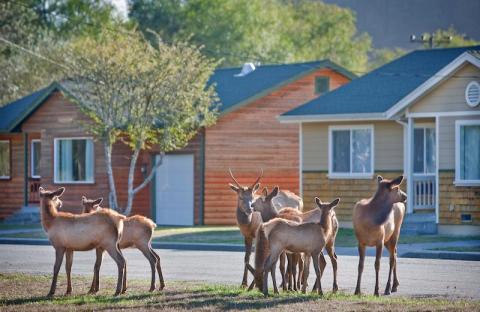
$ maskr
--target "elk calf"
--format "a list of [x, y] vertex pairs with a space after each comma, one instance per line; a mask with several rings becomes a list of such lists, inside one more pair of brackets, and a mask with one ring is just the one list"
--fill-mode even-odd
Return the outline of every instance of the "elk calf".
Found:
[[[325, 262], [321, 263], [322, 267], [319, 267], [319, 257], [328, 240], [331, 235], [332, 229], [332, 211], [341, 199], [337, 199], [328, 204], [324, 204], [317, 198], [315, 198], [316, 203], [322, 212], [320, 223], [299, 223], [288, 220], [277, 218], [261, 225], [258, 231], [256, 242], [256, 259], [256, 263], [263, 263], [263, 267], [257, 268], [255, 276], [255, 283], [263, 292], [266, 297], [268, 294], [268, 273], [271, 272], [273, 280], [275, 284], [275, 271], [272, 270], [280, 254], [285, 250], [298, 253], [302, 252], [309, 256], [311, 256], [317, 277], [316, 282], [318, 285], [318, 293], [322, 295], [321, 280], [321, 272], [323, 272], [325, 266]], [[306, 281], [304, 277], [302, 289], [302, 293], [306, 291]], [[307, 277], [309, 268], [305, 266], [306, 275]], [[266, 259], [263, 262], [262, 258]]]
[[[155, 269], [157, 269], [160, 282], [159, 290], [162, 290], [165, 286], [160, 263], [160, 257], [153, 249], [151, 245], [152, 236], [156, 225], [151, 219], [139, 215], [136, 215], [125, 218], [123, 232], [119, 244], [119, 248], [124, 249], [130, 247], [134, 247], [140, 250], [150, 263], [151, 269], [151, 282], [150, 291], [155, 290]], [[103, 251], [97, 249], [97, 256], [94, 271], [94, 276], [91, 287], [90, 293], [96, 293], [99, 289], [99, 272], [102, 261]], [[106, 208], [101, 208], [100, 205], [103, 199], [90, 200], [83, 196], [82, 198], [83, 212], [88, 213], [102, 209], [107, 210]], [[126, 278], [124, 287], [126, 288]]]
[[123, 220], [126, 218], [114, 212], [101, 210], [86, 214], [76, 215], [64, 212], [57, 211], [62, 206], [62, 202], [59, 198], [66, 189], [62, 187], [54, 191], [48, 191], [40, 187], [39, 190], [40, 195], [41, 219], [42, 225], [52, 245], [55, 249], [56, 257], [51, 287], [48, 295], [53, 296], [55, 292], [58, 274], [65, 253], [66, 257], [67, 289], [66, 294], [70, 294], [72, 290], [71, 281], [71, 268], [73, 260], [73, 251], [85, 251], [93, 249], [102, 250], [106, 250], [116, 263], [118, 267], [118, 273], [117, 286], [115, 296], [124, 292], [125, 266], [125, 260], [121, 252], [118, 247], [118, 243], [123, 231]]
[[[379, 296], [379, 277], [380, 261], [383, 249], [383, 244], [389, 250], [390, 256], [390, 266], [388, 279], [384, 294], [388, 295], [392, 292], [396, 292], [399, 284], [396, 269], [397, 245], [401, 226], [405, 212], [405, 207], [404, 203], [408, 197], [399, 187], [403, 180], [403, 176], [400, 176], [393, 180], [387, 180], [379, 176], [377, 177], [378, 185], [376, 193], [370, 199], [363, 199], [357, 202], [353, 210], [353, 224], [356, 237], [358, 241], [359, 260], [357, 284], [355, 294], [360, 296], [361, 290], [361, 280], [364, 264], [366, 246], [376, 246], [376, 258], [375, 262], [376, 280], [374, 295]], [[390, 289], [392, 270], [394, 276], [393, 287]]]

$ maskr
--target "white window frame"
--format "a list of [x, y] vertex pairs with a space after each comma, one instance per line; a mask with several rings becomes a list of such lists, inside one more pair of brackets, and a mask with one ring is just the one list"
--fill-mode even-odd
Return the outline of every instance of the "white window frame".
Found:
[[[328, 131], [329, 131], [328, 144], [328, 178], [333, 179], [370, 179], [373, 177], [375, 170], [374, 166], [375, 160], [374, 162], [375, 157], [374, 128], [374, 124], [369, 124], [367, 125], [341, 125], [329, 126]], [[352, 172], [352, 159], [351, 155], [352, 151], [352, 130], [366, 130], [366, 129], [370, 130], [371, 140], [371, 173], [356, 173]], [[350, 130], [350, 172], [345, 173], [341, 173], [333, 172], [333, 131], [338, 130]]]
[[480, 125], [480, 120], [456, 120], [455, 123], [455, 179], [454, 184], [457, 186], [480, 186], [480, 180], [464, 180], [460, 179], [460, 127], [463, 126]]
[[41, 140], [39, 139], [33, 139], [31, 140], [30, 151], [30, 172], [31, 178], [41, 178], [41, 176], [39, 175], [34, 175], [34, 160], [33, 155], [34, 157], [33, 149], [34, 143], [40, 143], [41, 145]]
[[9, 175], [7, 176], [0, 176], [0, 180], [7, 180], [11, 179], [12, 163], [12, 158], [11, 160], [12, 153], [12, 149], [11, 151], [12, 146], [11, 145], [11, 141], [9, 140], [0, 140], [0, 142], [4, 142], [8, 143], [9, 149], [9, 170]]
[[[424, 152], [423, 159], [424, 171], [419, 173], [418, 172], [414, 172], [413, 163], [412, 166], [413, 175], [416, 176], [427, 176], [436, 175], [436, 169], [431, 173], [427, 173], [425, 172], [426, 168], [426, 133], [425, 129], [431, 129], [435, 130], [435, 139], [437, 136], [435, 123], [415, 123], [414, 125], [414, 129], [424, 129], [424, 133], [423, 138]], [[412, 142], [412, 148], [415, 148], [414, 142]], [[437, 162], [439, 160], [435, 159], [436, 163]], [[435, 146], [435, 150], [437, 149], [437, 146]], [[436, 139], [435, 142], [436, 144]]]
[[93, 162], [92, 164], [93, 168], [92, 180], [82, 181], [58, 181], [57, 178], [57, 166], [58, 162], [57, 155], [57, 142], [61, 140], [89, 140], [89, 139], [93, 141], [93, 137], [56, 137], [58, 138], [54, 138], [54, 171], [53, 175], [55, 184], [94, 184], [95, 182], [95, 144], [92, 144]]

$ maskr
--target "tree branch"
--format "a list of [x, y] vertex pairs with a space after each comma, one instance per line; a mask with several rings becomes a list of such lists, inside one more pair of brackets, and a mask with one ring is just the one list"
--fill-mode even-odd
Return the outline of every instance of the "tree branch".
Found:
[[152, 179], [157, 169], [161, 166], [163, 162], [163, 158], [165, 154], [166, 153], [162, 152], [160, 153], [160, 157], [157, 161], [157, 159], [155, 159], [155, 164], [152, 168], [149, 174], [142, 183], [133, 190], [133, 194], [135, 194], [137, 193], [147, 185]]

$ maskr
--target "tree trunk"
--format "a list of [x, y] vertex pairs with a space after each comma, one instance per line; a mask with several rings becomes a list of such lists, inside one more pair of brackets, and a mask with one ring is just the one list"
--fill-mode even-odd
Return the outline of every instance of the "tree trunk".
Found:
[[117, 196], [114, 177], [111, 158], [112, 156], [112, 145], [108, 139], [104, 139], [103, 142], [104, 148], [105, 160], [107, 172], [110, 192], [109, 193], [109, 205], [111, 209], [118, 210], [118, 205]]

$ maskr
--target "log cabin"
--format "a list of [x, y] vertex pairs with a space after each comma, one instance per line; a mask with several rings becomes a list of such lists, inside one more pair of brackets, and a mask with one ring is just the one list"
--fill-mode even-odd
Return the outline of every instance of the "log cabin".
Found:
[[[270, 187], [276, 185], [294, 192], [299, 192], [299, 126], [292, 124], [282, 124], [277, 120], [277, 116], [348, 82], [355, 77], [351, 72], [327, 60], [315, 62], [258, 66], [248, 63], [240, 68], [216, 69], [209, 82], [214, 83], [221, 103], [217, 123], [206, 129], [201, 129], [185, 148], [165, 155], [163, 161], [151, 183], [135, 196], [133, 212], [151, 217], [158, 225], [235, 224], [235, 197], [229, 190], [228, 167], [232, 168], [241, 183], [250, 181], [257, 176], [260, 167], [264, 170], [263, 184]], [[38, 189], [40, 185], [47, 188], [66, 186], [67, 190], [63, 196], [65, 211], [80, 212], [80, 200], [83, 195], [93, 198], [101, 197], [108, 198], [108, 185], [102, 145], [88, 132], [89, 120], [65, 91], [60, 83], [55, 82], [48, 86], [0, 108], [0, 186], [2, 190], [2, 199], [0, 203], [0, 219], [4, 219], [14, 214], [37, 209], [39, 200]], [[120, 206], [126, 202], [125, 194], [130, 153], [127, 146], [122, 143], [115, 143], [112, 160]], [[140, 183], [158, 155], [159, 149], [141, 152], [135, 173], [135, 184]]]

